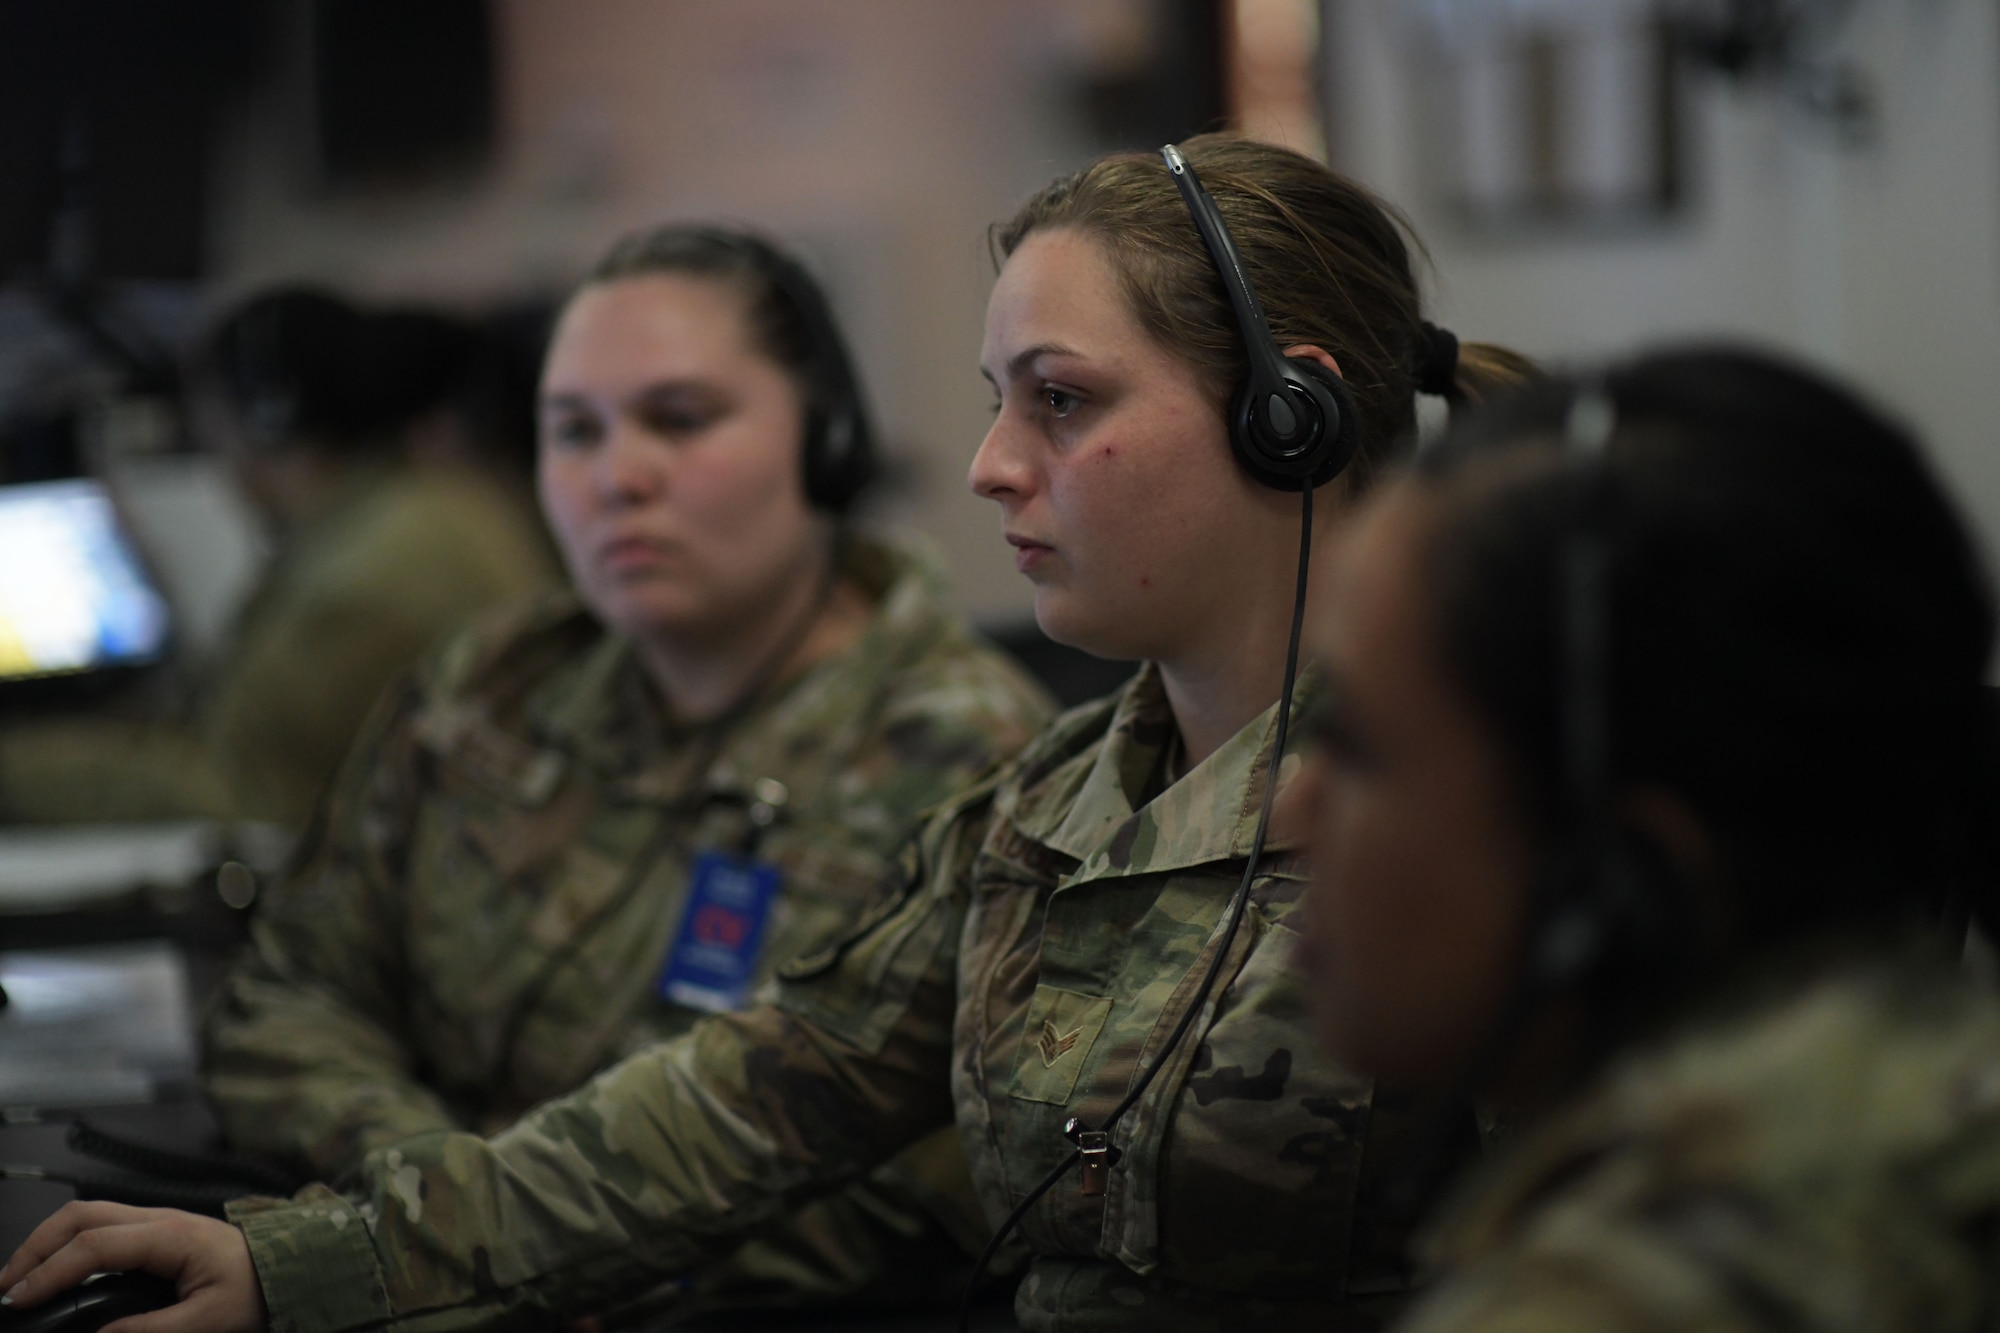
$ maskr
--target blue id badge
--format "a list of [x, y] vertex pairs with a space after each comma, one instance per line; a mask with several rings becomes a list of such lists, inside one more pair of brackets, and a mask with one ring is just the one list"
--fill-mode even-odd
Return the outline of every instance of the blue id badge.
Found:
[[684, 915], [656, 988], [660, 997], [685, 1006], [711, 1012], [727, 1012], [740, 1008], [752, 985], [764, 931], [781, 879], [775, 865], [708, 850], [694, 860]]

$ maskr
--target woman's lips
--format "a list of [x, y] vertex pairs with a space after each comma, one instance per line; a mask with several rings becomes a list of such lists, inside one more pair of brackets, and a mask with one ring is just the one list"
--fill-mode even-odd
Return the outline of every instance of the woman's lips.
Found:
[[1008, 544], [1015, 548], [1015, 561], [1018, 572], [1028, 573], [1045, 559], [1053, 554], [1053, 548], [1047, 544], [1016, 534], [1008, 533], [1005, 538]]
[[635, 536], [615, 538], [605, 542], [597, 548], [597, 562], [600, 568], [612, 573], [631, 572], [655, 567], [663, 561], [667, 553], [665, 544], [648, 538]]

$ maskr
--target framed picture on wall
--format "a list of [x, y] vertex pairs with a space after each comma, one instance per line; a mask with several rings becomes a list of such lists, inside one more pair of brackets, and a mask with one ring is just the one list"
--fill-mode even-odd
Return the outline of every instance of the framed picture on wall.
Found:
[[1419, 0], [1410, 13], [1426, 73], [1417, 102], [1420, 144], [1429, 183], [1469, 228], [1496, 233], [1642, 225], [1673, 216], [1683, 201], [1682, 90], [1672, 32], [1653, 7], [1638, 0]]

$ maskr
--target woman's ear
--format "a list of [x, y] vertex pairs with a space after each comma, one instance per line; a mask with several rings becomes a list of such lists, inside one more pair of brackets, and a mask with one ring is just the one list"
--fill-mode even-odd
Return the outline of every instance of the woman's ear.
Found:
[[1681, 908], [1693, 915], [1688, 930], [1696, 947], [1719, 956], [1735, 931], [1733, 909], [1721, 880], [1718, 848], [1710, 831], [1697, 812], [1678, 794], [1658, 785], [1642, 785], [1627, 791], [1617, 804], [1618, 821], [1656, 850], [1661, 867], [1681, 889]]
[[1315, 361], [1338, 378], [1344, 378], [1335, 358], [1321, 347], [1311, 344], [1296, 344], [1283, 349], [1283, 355], [1287, 358], [1303, 358]]
[[1715, 846], [1709, 831], [1698, 815], [1678, 794], [1658, 785], [1643, 785], [1631, 789], [1617, 802], [1619, 819], [1658, 844], [1678, 873], [1690, 880], [1710, 878], [1715, 868]]

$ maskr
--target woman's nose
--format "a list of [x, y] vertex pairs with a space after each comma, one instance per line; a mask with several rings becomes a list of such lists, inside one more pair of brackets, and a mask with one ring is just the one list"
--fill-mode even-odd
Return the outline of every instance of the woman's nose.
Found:
[[593, 471], [597, 492], [602, 500], [612, 503], [642, 502], [656, 497], [665, 490], [668, 478], [666, 452], [642, 438], [642, 432], [619, 425], [611, 430], [598, 451]]
[[968, 472], [968, 485], [976, 495], [996, 501], [1021, 498], [1033, 488], [1033, 474], [1025, 451], [1021, 446], [1017, 431], [1003, 410], [994, 420], [975, 454]]

